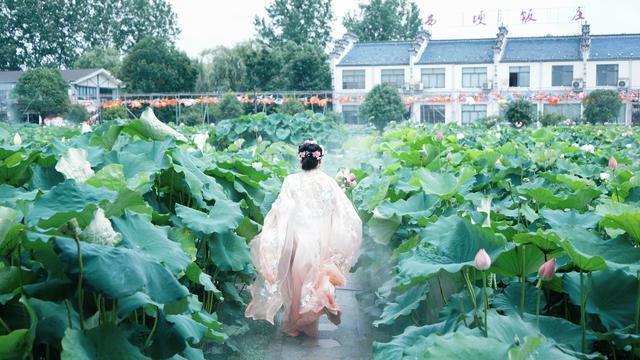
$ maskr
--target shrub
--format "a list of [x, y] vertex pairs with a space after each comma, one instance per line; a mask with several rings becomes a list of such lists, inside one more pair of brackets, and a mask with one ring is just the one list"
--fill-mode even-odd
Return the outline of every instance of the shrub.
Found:
[[540, 123], [544, 126], [554, 126], [559, 124], [564, 121], [566, 117], [560, 114], [556, 113], [544, 113], [546, 114], [541, 114], [539, 115], [539, 119]]
[[403, 103], [397, 88], [389, 84], [383, 83], [374, 87], [366, 96], [364, 101], [360, 109], [361, 113], [365, 120], [368, 120], [375, 125], [377, 129], [381, 130], [390, 122], [403, 120], [406, 113], [406, 109]]
[[529, 101], [524, 99], [520, 99], [514, 101], [510, 103], [506, 111], [505, 115], [505, 119], [509, 122], [514, 125], [519, 122], [525, 125], [531, 124], [535, 119], [535, 105]]
[[595, 90], [583, 99], [584, 109], [584, 116], [587, 121], [593, 124], [597, 123], [614, 122], [617, 118], [622, 104], [617, 92], [610, 90]]
[[66, 111], [63, 115], [63, 118], [71, 122], [80, 123], [89, 119], [90, 115], [86, 108], [80, 104], [73, 104], [69, 105]]
[[492, 115], [494, 116], [489, 116], [478, 119], [478, 124], [482, 124], [488, 128], [492, 128], [499, 124], [499, 123], [503, 121], [503, 120], [501, 116]]
[[102, 107], [100, 116], [102, 121], [106, 121], [120, 119], [128, 119], [126, 110], [124, 106], [112, 106], [110, 107], [103, 108]]
[[216, 114], [213, 115], [216, 120], [221, 120], [239, 117], [244, 114], [242, 103], [238, 100], [236, 95], [233, 93], [227, 93], [221, 98], [219, 103], [216, 109]]
[[203, 123], [204, 121], [203, 115], [198, 106], [192, 106], [194, 107], [187, 108], [183, 111], [180, 117], [180, 122], [186, 124], [184, 125], [193, 126], [198, 125]]
[[13, 91], [18, 101], [18, 111], [21, 113], [35, 113], [42, 116], [51, 115], [58, 115], [64, 113], [69, 104], [69, 100], [67, 91], [68, 85], [58, 70], [43, 68], [35, 68], [25, 72], [19, 79]]
[[306, 110], [304, 104], [300, 101], [296, 99], [292, 98], [287, 98], [282, 105], [278, 108], [277, 112], [284, 114], [293, 115], [300, 113]]

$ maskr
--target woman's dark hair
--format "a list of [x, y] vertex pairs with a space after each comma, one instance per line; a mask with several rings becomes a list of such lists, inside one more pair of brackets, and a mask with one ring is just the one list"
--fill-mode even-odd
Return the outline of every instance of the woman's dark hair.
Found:
[[[323, 150], [321, 146], [314, 142], [305, 141], [305, 142], [298, 146], [298, 151], [302, 169], [306, 171], [315, 169], [319, 165], [321, 158], [323, 154]], [[319, 152], [320, 156], [317, 156], [317, 152]]]

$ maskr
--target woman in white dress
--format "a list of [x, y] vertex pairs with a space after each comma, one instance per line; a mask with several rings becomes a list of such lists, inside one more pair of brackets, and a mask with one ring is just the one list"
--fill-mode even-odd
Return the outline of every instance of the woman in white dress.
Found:
[[326, 314], [333, 323], [339, 324], [341, 312], [336, 303], [335, 286], [345, 286], [345, 277], [353, 263], [362, 240], [362, 223], [353, 206], [336, 181], [319, 169], [322, 162], [323, 148], [315, 142], [307, 141], [299, 146], [299, 155], [302, 171], [286, 177], [279, 195], [266, 217], [262, 231], [250, 244], [252, 261], [258, 272], [258, 276], [251, 288], [252, 300], [248, 306], [245, 315], [256, 320], [261, 319], [274, 323], [274, 316], [284, 306], [280, 330], [292, 337], [303, 333], [310, 336], [317, 336], [319, 316]]

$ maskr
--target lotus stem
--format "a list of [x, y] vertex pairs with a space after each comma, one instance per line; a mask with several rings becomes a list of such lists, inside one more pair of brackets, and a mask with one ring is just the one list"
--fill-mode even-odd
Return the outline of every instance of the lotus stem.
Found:
[[636, 335], [639, 331], [640, 323], [640, 271], [637, 271], [637, 275], [636, 276], [638, 280], [638, 288], [636, 304], [635, 323], [635, 331]]
[[539, 326], [539, 318], [540, 310], [541, 292], [542, 292], [541, 289], [538, 289], [536, 303], [536, 325]]
[[73, 329], [71, 315], [71, 311], [68, 298], [63, 302], [65, 302], [65, 306], [67, 311], [68, 327], [71, 329]]
[[520, 315], [522, 318], [524, 314], [525, 294], [526, 278], [525, 259], [525, 255], [526, 245], [522, 244], [522, 250], [521, 254], [522, 258], [522, 264], [521, 262], [522, 268], [521, 283], [520, 304]]
[[440, 292], [442, 299], [444, 305], [447, 305], [447, 301], [445, 296], [443, 290], [440, 279], [439, 275], [437, 275], [437, 279], [439, 287]]
[[80, 325], [80, 329], [84, 331], [84, 315], [83, 311], [84, 303], [84, 294], [82, 286], [83, 280], [83, 273], [84, 269], [83, 264], [83, 258], [82, 258], [80, 241], [78, 237], [77, 231], [76, 227], [69, 223], [77, 248], [78, 263], [79, 269], [79, 275], [77, 287], [78, 298], [78, 302]]
[[581, 322], [581, 352], [585, 354], [586, 348], [586, 314], [585, 307], [584, 284], [584, 275], [581, 269], [580, 272], [580, 298], [581, 304], [580, 308]]
[[462, 299], [459, 299], [460, 309], [461, 309], [461, 313], [463, 316], [463, 322], [466, 327], [468, 327], [468, 324], [467, 324], [465, 311], [464, 302]]
[[477, 307], [475, 293], [472, 286], [471, 282], [469, 278], [468, 269], [463, 272], [464, 276], [471, 301], [474, 308], [474, 321], [477, 327], [478, 324], [477, 309]]
[[0, 318], [0, 324], [4, 329], [7, 334], [8, 334], [12, 331], [10, 329], [4, 321]]
[[487, 322], [488, 316], [487, 317], [488, 310], [488, 305], [489, 307], [488, 300], [487, 290], [486, 279], [486, 272], [484, 271], [483, 270], [482, 275], [484, 299], [484, 333], [485, 337], [488, 337], [488, 320]]
[[157, 311], [155, 316], [153, 325], [151, 331], [148, 336], [145, 342], [145, 348], [149, 346], [151, 342], [151, 340], [156, 331], [159, 314]]

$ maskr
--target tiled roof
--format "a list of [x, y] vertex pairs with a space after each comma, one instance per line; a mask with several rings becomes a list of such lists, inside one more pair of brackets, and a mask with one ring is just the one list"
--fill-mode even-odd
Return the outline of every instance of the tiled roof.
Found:
[[589, 60], [617, 60], [640, 59], [640, 34], [624, 34], [622, 35], [593, 35], [591, 41], [590, 55]]
[[396, 65], [409, 65], [409, 51], [411, 47], [411, 42], [399, 41], [393, 42], [363, 42], [354, 44], [353, 48], [350, 50], [337, 66], [373, 66]]
[[[64, 80], [68, 82], [72, 82], [82, 78], [95, 72], [99, 71], [101, 69], [74, 69], [70, 70], [61, 70], [60, 72]], [[16, 83], [21, 76], [25, 72], [19, 71], [0, 71], [0, 83]]]
[[576, 36], [569, 36], [567, 37], [537, 37], [515, 38], [507, 38], [505, 47], [501, 61], [506, 62], [548, 61], [581, 61], [580, 46], [580, 37]]
[[429, 41], [426, 48], [417, 64], [461, 64], [466, 63], [470, 64], [477, 63], [493, 63], [493, 50], [492, 48], [495, 43], [495, 39], [462, 39], [458, 40], [433, 40]]

